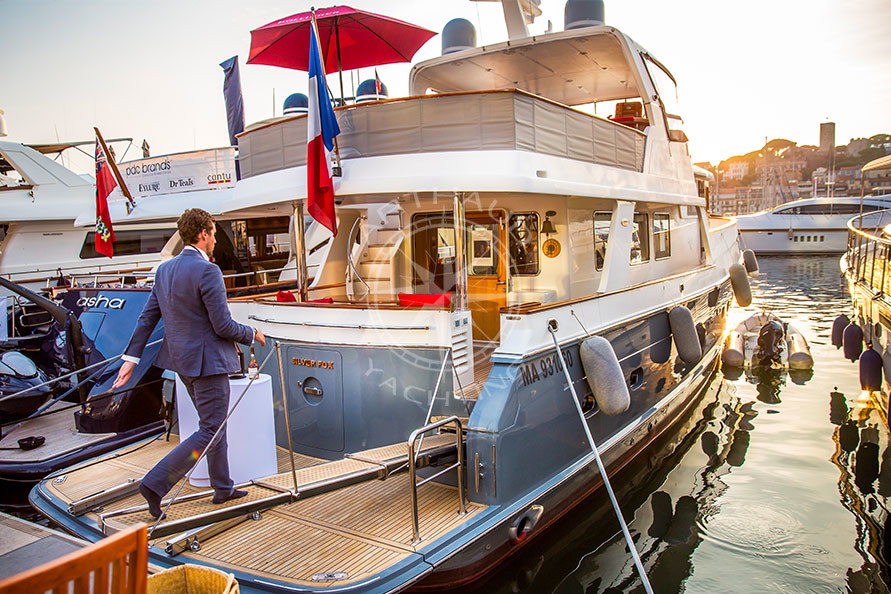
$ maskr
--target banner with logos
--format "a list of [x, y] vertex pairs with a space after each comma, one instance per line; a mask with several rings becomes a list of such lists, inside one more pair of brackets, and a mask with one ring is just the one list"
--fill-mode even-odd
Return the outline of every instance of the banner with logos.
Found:
[[118, 166], [125, 182], [134, 198], [153, 196], [179, 192], [234, 187], [236, 182], [235, 167], [235, 147], [217, 148], [152, 157], [121, 163]]

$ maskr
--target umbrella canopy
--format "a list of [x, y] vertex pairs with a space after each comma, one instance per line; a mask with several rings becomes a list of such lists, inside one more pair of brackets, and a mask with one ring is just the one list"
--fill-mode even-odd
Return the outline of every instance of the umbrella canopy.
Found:
[[[326, 73], [344, 69], [353, 69], [400, 62], [409, 62], [418, 49], [437, 33], [393, 18], [344, 6], [315, 10], [321, 47], [324, 57]], [[308, 71], [309, 49], [309, 33], [312, 17], [312, 12], [304, 12], [278, 20], [251, 31], [251, 45], [248, 63], [271, 65], [304, 71]]]

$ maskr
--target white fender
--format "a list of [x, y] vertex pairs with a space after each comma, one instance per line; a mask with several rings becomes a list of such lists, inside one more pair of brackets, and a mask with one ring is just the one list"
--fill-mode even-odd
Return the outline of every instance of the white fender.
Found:
[[669, 312], [669, 323], [676, 348], [681, 359], [688, 364], [692, 364], [700, 360], [702, 356], [702, 348], [692, 315], [689, 309], [681, 305], [672, 308]]
[[759, 271], [759, 267], [756, 256], [753, 250], [749, 249], [743, 250], [743, 260], [746, 271], [750, 274], [754, 274]]
[[750, 286], [746, 269], [742, 264], [735, 263], [730, 266], [728, 271], [732, 288], [738, 304], [742, 307], [748, 307], [752, 301], [751, 287]]
[[579, 355], [586, 374], [587, 380], [598, 406], [604, 414], [612, 416], [625, 412], [630, 407], [630, 395], [627, 383], [612, 345], [605, 338], [598, 336], [592, 336], [583, 341], [579, 348]]

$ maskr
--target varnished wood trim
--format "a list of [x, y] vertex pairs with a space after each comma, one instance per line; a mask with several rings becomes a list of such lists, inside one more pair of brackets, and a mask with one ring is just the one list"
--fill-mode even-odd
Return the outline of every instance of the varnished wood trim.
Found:
[[515, 315], [527, 315], [555, 309], [588, 301], [594, 299], [619, 294], [644, 287], [679, 279], [694, 275], [705, 271], [714, 268], [714, 265], [705, 265], [692, 270], [661, 278], [648, 281], [631, 286], [604, 293], [596, 293], [584, 296], [527, 308], [512, 306], [509, 308], [500, 308], [499, 313], [507, 313]]

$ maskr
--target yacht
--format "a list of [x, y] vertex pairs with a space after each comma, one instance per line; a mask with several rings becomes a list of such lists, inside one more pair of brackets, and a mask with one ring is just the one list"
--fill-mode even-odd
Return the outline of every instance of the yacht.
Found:
[[[27, 145], [10, 142], [0, 142], [0, 200], [3, 206], [0, 216], [0, 275], [29, 288], [38, 289], [47, 286], [49, 280], [61, 275], [109, 273], [130, 274], [151, 269], [159, 260], [161, 249], [176, 230], [174, 224], [149, 222], [129, 227], [116, 228], [115, 257], [110, 259], [95, 250], [94, 232], [95, 222], [95, 185], [92, 179], [77, 174], [45, 154], [93, 144], [88, 141], [53, 145]], [[73, 223], [85, 211], [91, 211], [91, 225], [77, 229]], [[0, 287], [0, 296], [10, 293]]]
[[845, 253], [848, 236], [847, 222], [853, 216], [863, 212], [870, 212], [891, 207], [891, 196], [866, 196], [862, 197], [837, 197], [800, 199], [757, 213], [737, 217], [740, 233], [740, 240], [743, 248], [752, 250], [758, 255], [833, 254]]
[[[464, 587], [523, 547], [605, 482], [592, 441], [611, 476], [695, 406], [715, 368], [731, 300], [749, 291], [733, 219], [710, 216], [699, 192], [679, 114], [667, 101], [676, 96], [671, 71], [631, 38], [603, 22], [602, 14], [578, 14], [581, 2], [569, 0], [567, 30], [531, 36], [521, 12], [533, 3], [503, 0], [510, 41], [479, 47], [469, 38], [452, 43], [453, 21], [443, 31], [443, 56], [413, 65], [408, 97], [353, 103], [337, 108], [342, 176], [335, 178], [337, 233], [329, 236], [311, 275], [305, 260], [313, 247], [304, 229], [306, 154], [292, 140], [306, 138], [307, 116], [286, 116], [249, 128], [238, 138], [242, 178], [224, 209], [231, 219], [288, 218], [295, 290], [232, 298], [229, 305], [236, 320], [258, 327], [271, 339], [256, 355], [273, 379], [278, 472], [244, 482], [249, 497], [213, 506], [209, 493], [185, 483], [163, 520], [154, 521], [136, 490], [140, 479], [177, 441], [147, 440], [137, 453], [122, 452], [58, 472], [31, 490], [31, 504], [66, 529], [92, 541], [142, 521], [151, 525], [150, 558], [160, 567], [199, 562], [233, 572], [243, 592], [377, 592]], [[260, 446], [230, 443], [230, 450]]]
[[[891, 301], [887, 298], [891, 285], [891, 269], [889, 265], [889, 250], [891, 246], [891, 210], [871, 212], [853, 217], [848, 223], [848, 235], [847, 250], [841, 261], [842, 272], [848, 284], [853, 304], [852, 316], [846, 320], [859, 327], [859, 332], [854, 332], [851, 336], [858, 339], [859, 349], [850, 345], [845, 347], [846, 352], [853, 348], [858, 355], [863, 348], [871, 349], [880, 355], [881, 364], [877, 374], [882, 386], [872, 387], [872, 391], [891, 389], [888, 380], [891, 369], [891, 342], [888, 337], [891, 330]], [[865, 165], [863, 171], [891, 169], [891, 155], [874, 160]], [[878, 398], [878, 407], [887, 416], [888, 402], [886, 398]], [[871, 364], [860, 362], [861, 384], [864, 372]], [[873, 356], [873, 363], [880, 361]], [[845, 340], [849, 339], [846, 331]]]

